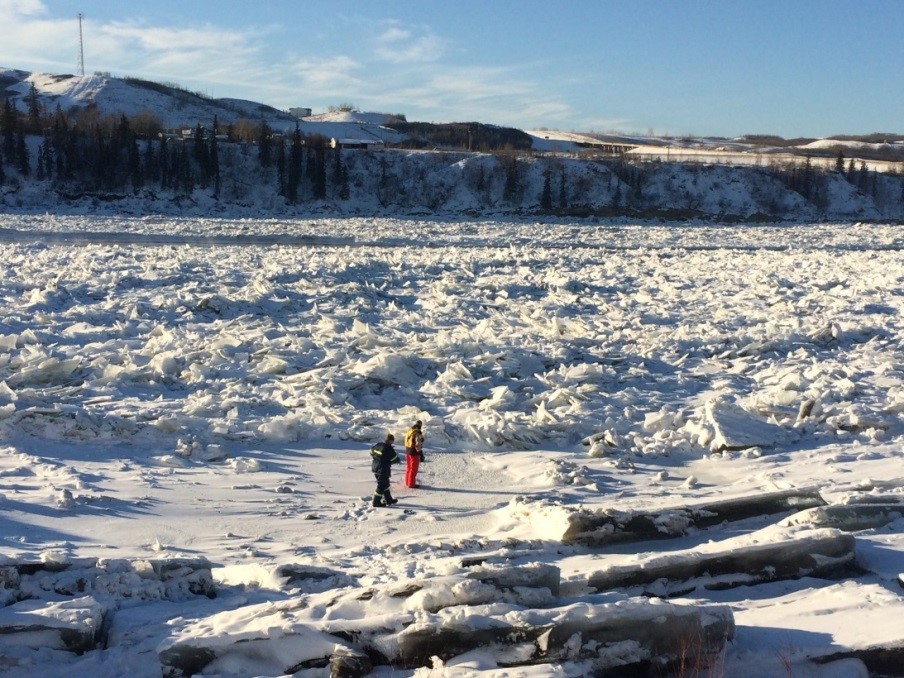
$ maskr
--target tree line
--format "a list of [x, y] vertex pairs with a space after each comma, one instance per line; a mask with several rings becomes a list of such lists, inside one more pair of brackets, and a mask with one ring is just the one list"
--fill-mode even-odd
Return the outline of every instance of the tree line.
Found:
[[[18, 111], [7, 98], [0, 109], [0, 184], [16, 184], [26, 178], [46, 182], [63, 196], [128, 194], [164, 190], [180, 197], [204, 189], [212, 198], [239, 202], [258, 186], [270, 186], [290, 205], [329, 198], [343, 200], [351, 198], [350, 168], [356, 172], [364, 157], [344, 154], [324, 137], [302, 135], [298, 122], [290, 133], [274, 132], [263, 117], [256, 122], [243, 119], [221, 126], [216, 116], [207, 127], [197, 123], [187, 134], [169, 135], [151, 114], [103, 116], [92, 106], [65, 113], [57, 106], [53, 113], [43, 109], [33, 88], [24, 99], [25, 111]], [[560, 157], [542, 159], [542, 186], [525, 181], [535, 157], [522, 141], [503, 129], [469, 123], [435, 126], [404, 122], [408, 131], [444, 144], [494, 147], [492, 162], [471, 164], [464, 176], [464, 185], [475, 193], [485, 205], [507, 204], [515, 208], [531, 203], [547, 213], [576, 213], [590, 207], [592, 193], [601, 189], [583, 173], [568, 174]], [[409, 198], [431, 207], [441, 207], [452, 193], [455, 181], [426, 182], [422, 165], [413, 176], [406, 176], [403, 163], [387, 162], [388, 155], [380, 156], [377, 181], [371, 186], [360, 172], [355, 174], [355, 190], [373, 191], [380, 205], [403, 204]], [[643, 206], [644, 190], [660, 163], [635, 161], [625, 156], [596, 157], [590, 164], [605, 180], [606, 208], [616, 214]], [[771, 165], [760, 169], [819, 208], [828, 204], [828, 169], [812, 165], [809, 158], [802, 162]], [[883, 181], [861, 161], [858, 166], [839, 152], [834, 170], [864, 194], [883, 204], [904, 202], [904, 184]], [[692, 203], [694, 198], [675, 193], [676, 204]]]
[[329, 148], [328, 140], [319, 135], [303, 137], [297, 123], [292, 135], [275, 134], [263, 118], [255, 123], [244, 119], [222, 126], [215, 116], [208, 127], [197, 124], [188, 135], [171, 136], [151, 115], [125, 116], [99, 115], [94, 105], [66, 114], [58, 106], [51, 114], [43, 110], [33, 89], [25, 99], [26, 111], [20, 113], [7, 97], [0, 111], [0, 184], [19, 178], [45, 181], [64, 194], [91, 193], [136, 193], [144, 189], [170, 190], [178, 194], [189, 194], [198, 189], [210, 190], [214, 198], [220, 197], [222, 187], [223, 143], [241, 147], [244, 154], [255, 152], [262, 175], [277, 183], [278, 192], [292, 205], [306, 198], [321, 199], [326, 197], [328, 181], [334, 182], [339, 197], [348, 196], [348, 175], [338, 149]]

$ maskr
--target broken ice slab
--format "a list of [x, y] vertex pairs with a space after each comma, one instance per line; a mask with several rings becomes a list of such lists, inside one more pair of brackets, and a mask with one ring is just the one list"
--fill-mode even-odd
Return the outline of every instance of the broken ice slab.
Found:
[[[507, 610], [522, 614], [531, 609], [551, 607], [558, 603], [548, 587], [559, 588], [559, 569], [545, 564], [518, 566], [509, 574], [501, 567], [476, 568], [465, 575], [399, 580], [383, 586], [361, 588], [356, 585], [293, 597], [285, 601], [246, 606], [235, 610], [226, 610], [190, 624], [159, 645], [158, 654], [167, 676], [187, 676], [202, 671], [214, 673], [220, 668], [242, 662], [259, 662], [261, 657], [267, 657], [267, 666], [255, 664], [256, 671], [266, 669], [281, 674], [308, 668], [358, 664], [363, 653], [377, 664], [397, 664], [397, 633], [416, 619], [449, 608], [453, 610]], [[277, 571], [284, 576], [287, 570], [281, 567]]]
[[519, 588], [547, 588], [553, 596], [558, 596], [560, 591], [561, 572], [559, 567], [546, 564], [534, 563], [520, 566], [504, 565], [475, 567], [464, 576], [469, 579], [475, 579], [481, 582], [492, 585], [496, 588], [504, 591]]
[[785, 519], [780, 524], [784, 526], [810, 525], [818, 527], [828, 527], [850, 532], [879, 528], [884, 526], [904, 516], [904, 504], [897, 503], [891, 504], [855, 504], [831, 505], [804, 510]]
[[643, 587], [643, 595], [666, 596], [684, 595], [701, 585], [704, 589], [716, 590], [779, 580], [795, 579], [807, 576], [825, 578], [845, 576], [857, 566], [854, 550], [855, 540], [852, 535], [836, 530], [823, 529], [806, 532], [801, 536], [765, 543], [737, 544], [726, 545], [720, 550], [708, 552], [686, 551], [654, 556], [644, 561], [621, 565], [611, 565], [588, 576], [588, 585], [601, 592], [619, 588]]
[[562, 543], [598, 546], [612, 543], [681, 537], [695, 529], [708, 527], [726, 522], [823, 506], [827, 503], [814, 487], [758, 494], [754, 496], [733, 498], [699, 506], [688, 506], [662, 509], [656, 512], [618, 511], [607, 509], [592, 511], [583, 509], [568, 515], [568, 525], [561, 539]]
[[449, 609], [422, 619], [406, 628], [397, 636], [399, 660], [406, 667], [426, 666], [434, 655], [445, 661], [478, 648], [502, 666], [527, 665], [560, 661], [586, 661], [595, 673], [621, 667], [654, 665], [662, 669], [682, 659], [702, 668], [709, 665], [734, 635], [734, 618], [728, 606], [702, 606], [680, 605], [635, 598], [612, 604], [578, 603], [560, 608], [511, 610], [487, 606]]
[[707, 423], [713, 428], [713, 437], [710, 443], [710, 449], [715, 452], [726, 450], [739, 450], [754, 447], [772, 447], [779, 441], [787, 437], [788, 433], [781, 427], [771, 423], [756, 414], [747, 411], [735, 404], [721, 401], [708, 401], [705, 407], [705, 416]]
[[[356, 666], [369, 666], [369, 660], [353, 644], [341, 638], [305, 625], [284, 623], [270, 628], [264, 635], [251, 625], [240, 633], [224, 633], [220, 636], [190, 637], [175, 641], [165, 640], [157, 649], [164, 676], [172, 678], [193, 676], [202, 672], [209, 675], [286, 675], [309, 669], [321, 669], [334, 665], [350, 665], [352, 658], [357, 658]], [[363, 673], [350, 675], [368, 675]]]
[[357, 582], [355, 578], [346, 573], [322, 567], [289, 563], [278, 566], [275, 573], [285, 588], [300, 589], [307, 591], [316, 591], [356, 586]]
[[104, 620], [108, 613], [108, 608], [89, 595], [77, 598], [55, 602], [36, 600], [26, 600], [0, 609], [0, 647], [11, 644], [41, 649], [45, 648], [65, 650], [81, 654], [95, 648], [101, 636]]

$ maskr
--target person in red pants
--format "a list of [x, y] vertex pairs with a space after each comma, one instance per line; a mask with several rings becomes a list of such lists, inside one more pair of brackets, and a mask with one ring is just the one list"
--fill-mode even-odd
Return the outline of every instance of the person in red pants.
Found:
[[405, 485], [408, 488], [414, 488], [418, 487], [416, 480], [418, 470], [420, 463], [423, 459], [423, 451], [422, 449], [424, 438], [422, 431], [422, 421], [418, 420], [408, 430], [405, 437], [404, 443], [406, 455], [406, 462]]

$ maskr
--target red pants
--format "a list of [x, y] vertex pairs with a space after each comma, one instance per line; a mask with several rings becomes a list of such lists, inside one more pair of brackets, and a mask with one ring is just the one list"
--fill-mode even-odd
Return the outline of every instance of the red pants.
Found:
[[406, 466], [405, 479], [404, 483], [407, 488], [413, 488], [417, 486], [416, 478], [420, 462], [420, 456], [417, 452], [413, 454], [406, 454]]

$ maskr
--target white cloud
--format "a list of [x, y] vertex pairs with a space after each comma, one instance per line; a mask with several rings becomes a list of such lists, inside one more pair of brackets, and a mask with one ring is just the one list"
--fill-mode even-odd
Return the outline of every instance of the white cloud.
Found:
[[4, 24], [9, 20], [16, 16], [39, 16], [47, 13], [47, 9], [44, 3], [39, 0], [0, 0], [0, 19], [4, 20]]
[[101, 32], [120, 44], [131, 45], [151, 51], [181, 52], [190, 51], [208, 51], [214, 53], [229, 53], [237, 49], [243, 52], [253, 51], [249, 43], [249, 38], [247, 34], [223, 30], [215, 27], [193, 28], [172, 28], [154, 27], [118, 22], [112, 22], [100, 27]]
[[405, 83], [396, 89], [388, 88], [388, 97], [393, 101], [383, 106], [392, 106], [396, 109], [414, 109], [427, 112], [434, 121], [451, 121], [474, 120], [504, 124], [539, 124], [553, 114], [564, 118], [570, 110], [567, 106], [549, 99], [545, 91], [534, 83], [515, 77], [509, 69], [485, 67], [450, 67], [421, 73], [415, 79], [410, 72], [396, 81]]
[[355, 88], [365, 87], [365, 82], [354, 74], [361, 68], [355, 60], [347, 56], [337, 56], [329, 58], [300, 59], [295, 62], [292, 68], [292, 73], [300, 79], [301, 86], [315, 90], [319, 94], [326, 92], [340, 92]]
[[44, 69], [59, 72], [72, 72], [78, 61], [78, 39], [77, 26], [75, 17], [67, 21], [36, 19], [27, 18], [19, 14], [4, 14], [5, 8], [0, 8], [0, 23], [3, 27], [3, 35], [0, 41], [0, 65], [28, 70], [39, 70]]
[[[387, 28], [376, 38], [375, 56], [379, 59], [394, 64], [417, 63], [436, 61], [443, 55], [445, 44], [440, 38], [427, 28], [417, 28], [403, 27], [399, 22], [391, 22]], [[415, 32], [419, 31], [423, 34], [419, 35]]]
[[96, 63], [103, 70], [114, 70], [118, 73], [141, 74], [178, 82], [187, 80], [212, 86], [227, 84], [232, 85], [243, 80], [259, 83], [260, 67], [260, 51], [256, 43], [258, 34], [224, 30], [214, 26], [195, 28], [174, 28], [152, 27], [129, 23], [112, 22], [93, 29], [86, 51], [86, 61]]

